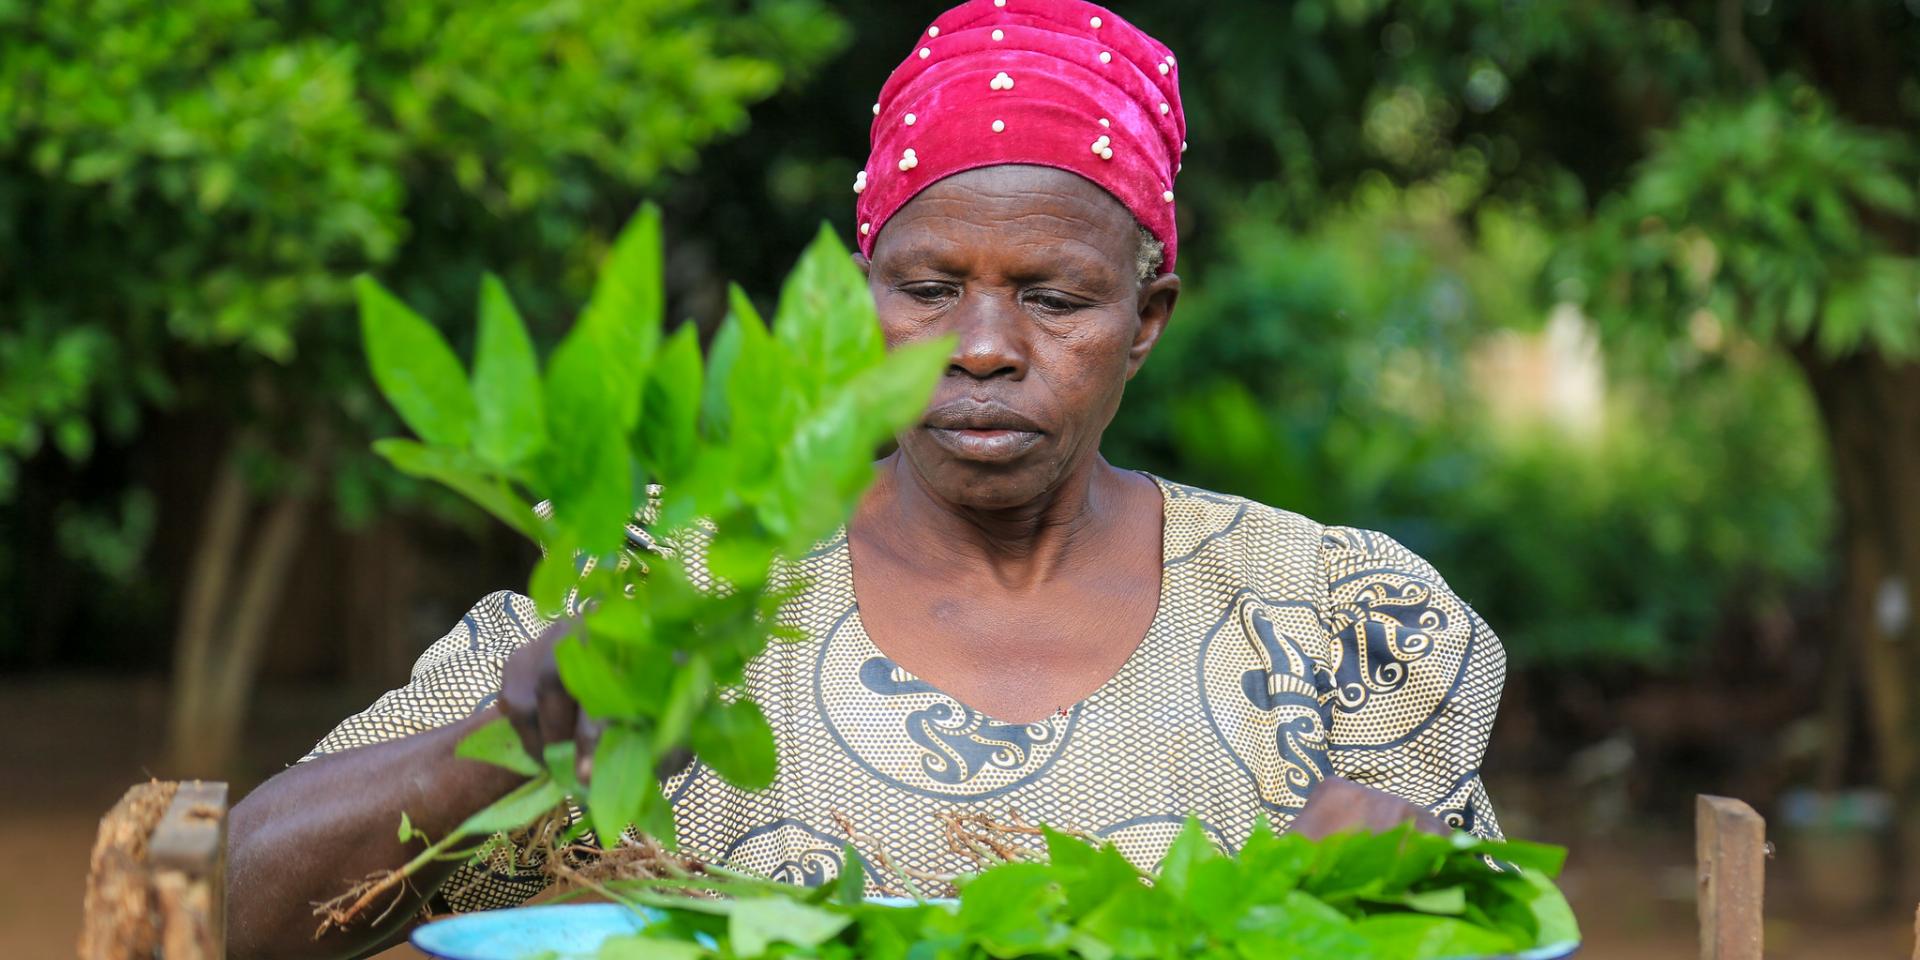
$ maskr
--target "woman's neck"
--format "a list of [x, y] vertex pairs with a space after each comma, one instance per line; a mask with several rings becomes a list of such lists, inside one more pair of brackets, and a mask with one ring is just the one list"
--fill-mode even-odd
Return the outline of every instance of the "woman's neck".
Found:
[[1045, 583], [1076, 567], [1097, 561], [1128, 498], [1130, 475], [1113, 467], [1096, 453], [1038, 498], [1011, 508], [984, 509], [952, 502], [929, 488], [902, 455], [895, 453], [879, 463], [876, 483], [853, 520], [862, 540], [914, 566], [988, 571], [1002, 586], [1017, 589]]

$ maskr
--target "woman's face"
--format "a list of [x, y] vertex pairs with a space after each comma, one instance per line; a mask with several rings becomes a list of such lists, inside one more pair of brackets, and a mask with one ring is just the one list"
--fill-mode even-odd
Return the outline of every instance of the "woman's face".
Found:
[[1104, 190], [1076, 174], [1038, 166], [1005, 165], [956, 174], [924, 190], [887, 221], [873, 248], [867, 277], [889, 347], [951, 333], [957, 343], [925, 418], [900, 436], [900, 451], [932, 493], [949, 502], [980, 509], [1011, 509], [1036, 502], [1097, 455], [1101, 434], [1116, 413], [1126, 381], [1140, 368], [1171, 315], [1180, 281], [1168, 273], [1144, 285], [1137, 278], [1138, 227], [1128, 209]]

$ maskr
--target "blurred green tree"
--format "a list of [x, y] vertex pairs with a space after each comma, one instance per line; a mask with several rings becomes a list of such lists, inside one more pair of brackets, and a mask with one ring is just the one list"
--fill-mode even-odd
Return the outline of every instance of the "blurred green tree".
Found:
[[[268, 628], [319, 494], [363, 516], [381, 492], [368, 486], [384, 472], [360, 469], [366, 436], [390, 425], [362, 378], [349, 306], [351, 277], [366, 269], [393, 276], [404, 297], [443, 318], [471, 301], [482, 263], [499, 269], [536, 316], [554, 319], [581, 297], [588, 273], [643, 186], [692, 167], [699, 147], [745, 126], [747, 106], [803, 75], [844, 43], [844, 27], [818, 0], [610, 0], [604, 3], [218, 0], [157, 4], [112, 0], [0, 3], [0, 315], [0, 499], [11, 489], [19, 464], [49, 442], [74, 462], [92, 454], [98, 431], [124, 442], [153, 408], [183, 402], [216, 412], [222, 440], [176, 629], [171, 740], [175, 773], [219, 773], [228, 767]], [[127, 538], [152, 527], [136, 495], [117, 522], [70, 523], [78, 544]], [[138, 555], [110, 542], [104, 556]]]
[[[1888, 783], [1914, 795], [1912, 666], [1869, 673], [1867, 660], [1918, 643], [1869, 642], [1919, 600], [1911, 532], [1915, 220], [1910, 198], [1920, 126], [1920, 3], [1915, 0], [1214, 0], [1199, 14], [1188, 4], [1116, 4], [1178, 54], [1192, 147], [1181, 175], [1182, 271], [1190, 291], [1164, 346], [1132, 389], [1110, 441], [1117, 460], [1216, 485], [1329, 520], [1385, 528], [1430, 556], [1504, 633], [1518, 662], [1680, 659], [1730, 611], [1756, 617], [1793, 586], [1819, 582], [1836, 513], [1847, 558], [1827, 653], [1850, 649], [1856, 658], [1844, 680], [1873, 681], [1875, 739]], [[332, 235], [328, 271], [303, 275], [337, 297], [339, 279], [381, 263], [392, 287], [431, 317], [466, 316], [482, 264], [499, 263], [541, 336], [577, 301], [592, 257], [645, 182], [665, 206], [671, 237], [667, 279], [685, 313], [717, 318], [725, 297], [719, 277], [765, 278], [748, 289], [763, 299], [823, 217], [852, 234], [850, 185], [864, 155], [873, 92], [939, 6], [842, 0], [836, 12], [858, 28], [846, 57], [823, 58], [841, 37], [812, 3], [639, 3], [625, 20], [567, 4], [428, 4], [416, 21], [390, 5], [303, 4], [294, 18], [145, 13], [137, 5], [0, 3], [0, 371], [33, 370], [36, 380], [0, 375], [0, 438], [25, 422], [33, 442], [80, 449], [102, 432], [123, 437], [141, 408], [175, 392], [267, 425], [235, 448], [297, 450], [311, 423], [342, 439], [329, 445], [329, 494], [343, 510], [366, 512], [365, 423], [385, 416], [341, 357], [348, 331], [331, 305], [289, 325], [301, 360], [283, 368], [259, 361], [263, 340], [218, 328], [219, 305], [270, 295], [244, 276], [201, 290], [229, 262], [280, 279], [294, 251]], [[398, 144], [327, 141], [344, 156], [368, 157], [357, 176], [398, 180], [398, 220], [327, 228], [294, 197], [271, 199], [274, 230], [233, 208], [237, 177], [213, 212], [202, 211], [200, 164], [233, 163], [223, 145], [175, 156], [156, 138], [138, 162], [106, 181], [75, 183], [70, 167], [94, 150], [63, 146], [54, 161], [37, 160], [52, 129], [88, 114], [53, 108], [45, 80], [68, 62], [111, 76], [127, 120], [84, 124], [94, 141], [116, 144], [213, 74], [238, 74], [244, 53], [296, 47], [311, 65], [350, 49], [351, 103]], [[1506, 330], [1563, 340], [1568, 313], [1603, 333], [1606, 386], [1597, 427], [1530, 412], [1517, 427], [1496, 395], [1509, 377], [1488, 363]], [[791, 81], [755, 108], [747, 139], [686, 135], [691, 72], [580, 53], [686, 22], [714, 56], [770, 64]], [[79, 548], [152, 530], [152, 508], [135, 495], [106, 497], [64, 524]], [[236, 119], [227, 141], [271, 154], [274, 144], [306, 143], [288, 120]], [[124, 20], [170, 23], [169, 57], [129, 58]], [[595, 145], [658, 122], [629, 146], [657, 159], [628, 170]], [[275, 181], [313, 189], [336, 182], [303, 169]], [[569, 82], [522, 83], [527, 71], [575, 70]], [[383, 261], [354, 246], [397, 230]], [[81, 75], [61, 106], [108, 80]], [[551, 111], [583, 136], [562, 136], [542, 127]], [[380, 190], [330, 187], [364, 206]], [[303, 106], [302, 124], [338, 123]], [[215, 342], [257, 344], [252, 350], [207, 350]]]
[[[1604, 651], [1629, 618], [1674, 637], [1702, 611], [1686, 589], [1727, 605], [1743, 573], [1807, 576], [1827, 512], [1807, 502], [1829, 474], [1841, 559], [1825, 651], [1843, 677], [1830, 721], [1845, 722], [1849, 688], [1864, 693], [1880, 778], [1901, 803], [1901, 822], [1920, 825], [1920, 665], [1899, 654], [1920, 642], [1920, 500], [1912, 496], [1920, 438], [1920, 3], [1885, 0], [1726, 0], [1625, 4], [1554, 0], [1305, 0], [1291, 5], [1215, 4], [1199, 18], [1156, 9], [1138, 15], [1182, 54], [1192, 145], [1180, 194], [1198, 235], [1185, 249], [1257, 258], [1269, 275], [1293, 278], [1290, 295], [1200, 285], [1186, 317], [1233, 322], [1233, 357], [1202, 354], [1213, 369], [1231, 369], [1274, 436], [1305, 435], [1286, 465], [1266, 459], [1306, 503], [1349, 485], [1339, 471], [1385, 482], [1367, 506], [1391, 511], [1396, 489], [1442, 528], [1429, 533], [1443, 570], [1495, 569], [1495, 595], [1551, 599], [1506, 624], [1523, 654], [1542, 627], [1590, 619]], [[1579, 463], [1546, 446], [1522, 458], [1457, 456], [1422, 446], [1420, 422], [1461, 397], [1439, 393], [1397, 407], [1380, 399], [1398, 381], [1445, 383], [1473, 372], [1449, 360], [1448, 329], [1536, 325], [1557, 303], [1582, 308], [1601, 328], [1615, 381], [1640, 379], [1639, 437], [1617, 437], [1604, 486], [1581, 480]], [[1451, 231], [1385, 229], [1345, 242], [1329, 227], [1377, 182], [1406, 186], [1408, 208], [1444, 208]], [[1141, 449], [1164, 451], [1192, 388], [1150, 380], [1137, 392], [1167, 413], [1142, 418]], [[1312, 349], [1352, 333], [1378, 349], [1316, 397], [1306, 369], [1344, 369]], [[1562, 564], [1525, 547], [1585, 516], [1592, 535], [1561, 540], [1580, 560]], [[1588, 583], [1571, 594], [1551, 581], [1577, 568]], [[1455, 424], [1441, 434], [1457, 452], [1475, 442]], [[1442, 369], [1407, 377], [1409, 335], [1416, 360]], [[1262, 325], [1275, 309], [1298, 322]], [[1814, 456], [1794, 440], [1822, 437]]]

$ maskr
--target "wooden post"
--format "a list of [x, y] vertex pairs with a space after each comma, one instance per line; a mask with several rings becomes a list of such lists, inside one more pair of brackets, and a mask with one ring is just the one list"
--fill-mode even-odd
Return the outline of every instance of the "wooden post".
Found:
[[1766, 855], [1765, 822], [1748, 804], [1735, 799], [1699, 794], [1696, 804], [1696, 846], [1701, 960], [1762, 960], [1764, 877]]
[[221, 960], [224, 956], [227, 786], [223, 783], [154, 781], [136, 786], [103, 818], [92, 856], [79, 949], [80, 960]]
[[162, 955], [170, 960], [224, 960], [227, 784], [221, 782], [184, 782], [152, 835], [149, 847], [149, 862], [162, 934]]

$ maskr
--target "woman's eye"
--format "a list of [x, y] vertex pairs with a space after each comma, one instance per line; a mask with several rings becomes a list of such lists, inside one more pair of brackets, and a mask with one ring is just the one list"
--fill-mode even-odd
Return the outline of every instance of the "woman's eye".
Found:
[[926, 303], [936, 303], [946, 298], [950, 292], [946, 286], [937, 284], [918, 284], [903, 287], [903, 292], [917, 300]]
[[1057, 294], [1041, 292], [1030, 294], [1027, 298], [1029, 303], [1045, 311], [1055, 313], [1064, 313], [1071, 312], [1079, 308], [1079, 303]]

